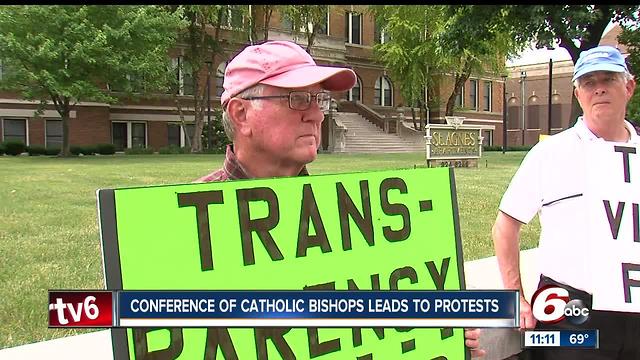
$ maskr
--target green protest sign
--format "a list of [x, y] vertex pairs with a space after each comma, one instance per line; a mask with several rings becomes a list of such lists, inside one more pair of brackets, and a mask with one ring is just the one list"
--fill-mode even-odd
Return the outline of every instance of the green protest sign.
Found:
[[[192, 184], [106, 190], [97, 191], [107, 286], [111, 290], [254, 290], [346, 289], [455, 290], [464, 289], [463, 264], [453, 172], [447, 168], [435, 168]], [[114, 353], [117, 359], [311, 359], [463, 359], [469, 355], [464, 346], [463, 329], [357, 328], [321, 329], [313, 328], [186, 328], [178, 329], [113, 329]]]

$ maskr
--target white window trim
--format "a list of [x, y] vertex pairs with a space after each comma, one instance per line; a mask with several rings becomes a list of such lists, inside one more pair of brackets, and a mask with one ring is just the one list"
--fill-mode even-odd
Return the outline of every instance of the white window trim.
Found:
[[[218, 73], [222, 64], [225, 64], [224, 68], [225, 70], [222, 71], [222, 80], [224, 85], [224, 76], [225, 72], [226, 68], [228, 65], [228, 61], [222, 61], [216, 68], [214, 76], [214, 93], [212, 97], [213, 98], [219, 99], [220, 98], [217, 94], [217, 85]], [[224, 92], [224, 87], [223, 90]]]
[[45, 148], [48, 147], [47, 138], [47, 121], [58, 121], [62, 122], [62, 119], [56, 118], [51, 118], [49, 119], [45, 118], [44, 121], [44, 144]]
[[[348, 42], [349, 44], [353, 44], [362, 45], [362, 14], [355, 12], [352, 11], [348, 12], [349, 16], [348, 17], [349, 27], [348, 36], [349, 34]], [[360, 42], [358, 43], [354, 43], [353, 40], [353, 14], [355, 14], [359, 15], [360, 26], [359, 27], [359, 38]]]
[[[187, 135], [181, 123], [177, 122], [170, 122], [170, 124], [178, 125], [178, 126], [180, 130], [180, 147], [185, 147], [186, 145], [186, 139]], [[185, 125], [194, 125], [195, 127], [195, 123], [185, 123]]]
[[183, 55], [182, 55], [172, 58], [172, 65], [174, 69], [177, 68], [178, 70], [178, 77], [179, 91], [178, 95], [185, 96], [193, 96], [191, 95], [185, 95], [184, 86], [184, 64]]
[[[148, 148], [148, 126], [147, 122], [141, 121], [111, 121], [112, 125], [114, 123], [123, 123], [127, 124], [127, 144], [126, 148], [130, 149], [131, 147], [132, 149], [132, 124], [136, 123], [137, 124], [144, 124], [145, 128], [145, 148]], [[113, 145], [113, 131], [111, 131], [111, 142]]]
[[[493, 138], [494, 130], [488, 129], [486, 129], [482, 132], [487, 131], [490, 135], [488, 139], [489, 140], [487, 146], [492, 146], [494, 145]], [[481, 132], [481, 137], [482, 135], [485, 140], [488, 137], [484, 137], [484, 136]]]
[[[231, 23], [232, 23], [232, 6], [234, 5], [225, 5], [226, 7], [226, 13], [227, 17], [226, 20], [227, 20], [225, 24], [220, 24], [220, 28], [222, 29], [229, 30], [234, 30], [234, 28]], [[242, 19], [243, 25], [245, 21], [245, 17], [243, 13]], [[249, 5], [249, 10], [251, 6], [252, 5]]]
[[461, 102], [459, 106], [462, 108], [464, 108], [465, 104], [465, 88], [464, 83], [462, 87], [461, 85], [460, 94]]
[[[386, 76], [382, 75], [378, 79], [380, 79], [380, 105], [378, 106], [392, 107], [393, 105], [394, 92], [393, 87], [391, 84], [391, 82]], [[386, 104], [385, 101], [385, 84], [389, 84], [390, 94], [390, 104]], [[375, 84], [374, 87], [374, 91], [379, 91], [375, 88]]]
[[[25, 146], [30, 146], [29, 127], [29, 122], [27, 118], [12, 117], [8, 117], [5, 119], [12, 120], [24, 120], [25, 122], [25, 134], [26, 142]], [[2, 132], [2, 142], [7, 141], [5, 140], [5, 136], [6, 130], [5, 132], [4, 122], [5, 118], [1, 118]]]
[[[487, 80], [483, 80], [483, 81], [485, 84], [485, 86], [488, 82], [489, 86], [488, 93], [489, 109], [487, 110], [482, 109], [486, 112], [491, 112], [492, 110], [492, 101], [493, 81]], [[484, 90], [487, 91], [486, 86]]]
[[351, 101], [362, 101], [362, 82], [361, 82], [359, 77], [357, 75], [356, 78], [357, 82], [356, 83], [359, 87], [359, 97], [358, 99], [354, 99], [353, 92], [353, 88], [349, 89], [348, 92], [348, 100]]
[[326, 28], [326, 35], [329, 36], [330, 34], [330, 11], [331, 13], [330, 5], [327, 5], [327, 11]]

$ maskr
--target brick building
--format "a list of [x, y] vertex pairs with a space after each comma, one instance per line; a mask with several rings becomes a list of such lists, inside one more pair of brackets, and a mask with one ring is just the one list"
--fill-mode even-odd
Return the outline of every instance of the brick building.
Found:
[[[572, 60], [564, 60], [552, 62], [551, 117], [549, 121], [549, 61], [541, 63], [510, 67], [506, 90], [507, 106], [507, 145], [532, 145], [538, 142], [539, 135], [549, 133], [554, 134], [567, 128], [570, 122], [573, 87], [571, 80], [574, 68]], [[608, 45], [616, 47], [624, 54], [628, 53], [627, 48], [618, 42], [617, 38], [622, 29], [617, 25], [601, 37], [600, 45]]]
[[[102, 143], [113, 143], [118, 151], [135, 146], [150, 147], [156, 150], [170, 144], [186, 146], [185, 137], [192, 133], [194, 117], [193, 106], [189, 107], [189, 83], [191, 76], [178, 68], [177, 75], [184, 87], [178, 98], [182, 104], [187, 124], [186, 131], [181, 127], [178, 112], [171, 96], [163, 94], [137, 99], [124, 99], [114, 106], [104, 103], [80, 102], [70, 114], [70, 145], [88, 145]], [[404, 103], [396, 82], [373, 57], [373, 46], [382, 36], [366, 6], [346, 5], [330, 5], [325, 26], [316, 38], [311, 53], [318, 63], [352, 67], [358, 76], [357, 85], [349, 92], [331, 94], [338, 100], [358, 101], [382, 114], [393, 112]], [[37, 103], [24, 100], [14, 93], [0, 92], [0, 141], [21, 140], [28, 145], [43, 145], [47, 147], [61, 147], [62, 133], [60, 116], [51, 104], [40, 117], [33, 114]], [[499, 76], [476, 76], [472, 75], [465, 85], [454, 115], [467, 117], [467, 123], [494, 125], [496, 130], [486, 130], [484, 134], [486, 145], [502, 144], [502, 104], [503, 82]], [[211, 107], [219, 107], [224, 70], [228, 60], [249, 42], [245, 39], [241, 40], [231, 29], [233, 25], [230, 20], [229, 27], [223, 30], [223, 37], [231, 40], [223, 55], [212, 58], [211, 87]], [[306, 40], [303, 34], [294, 35], [291, 31], [291, 24], [284, 18], [274, 12], [270, 22], [269, 40], [293, 40], [306, 47]], [[430, 110], [429, 122], [443, 122], [444, 105], [451, 91], [452, 77], [442, 76], [438, 83], [438, 98], [442, 99], [440, 108]], [[178, 48], [170, 54], [175, 64], [180, 64], [182, 51]], [[255, 19], [258, 30], [262, 25], [263, 15], [259, 14]], [[201, 78], [206, 83], [206, 72]]]

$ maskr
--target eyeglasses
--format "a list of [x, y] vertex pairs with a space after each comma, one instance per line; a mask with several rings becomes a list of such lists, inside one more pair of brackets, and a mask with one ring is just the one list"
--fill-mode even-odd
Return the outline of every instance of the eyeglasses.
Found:
[[257, 96], [241, 98], [247, 100], [272, 99], [282, 98], [280, 99], [288, 98], [289, 108], [293, 110], [304, 111], [309, 109], [314, 98], [321, 111], [328, 111], [330, 107], [331, 97], [328, 92], [319, 92], [315, 94], [311, 94], [310, 92], [298, 91], [292, 91], [285, 95]]

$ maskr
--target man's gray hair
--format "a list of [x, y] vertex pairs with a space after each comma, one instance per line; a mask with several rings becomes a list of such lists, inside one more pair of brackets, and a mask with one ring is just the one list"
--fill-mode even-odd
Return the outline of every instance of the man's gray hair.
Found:
[[[633, 80], [634, 78], [634, 76], [627, 71], [626, 71], [622, 73], [617, 73], [620, 74], [625, 82], [625, 85], [629, 80]], [[579, 83], [580, 77], [573, 82], [573, 86], [577, 88], [579, 85]]]
[[[224, 130], [229, 140], [233, 141], [235, 134], [235, 130], [226, 108], [223, 108], [222, 119]], [[260, 83], [241, 92], [233, 97], [241, 98], [246, 97], [261, 96], [265, 88], [265, 86]], [[252, 100], [251, 105], [255, 108], [260, 109], [262, 104], [258, 101]]]

